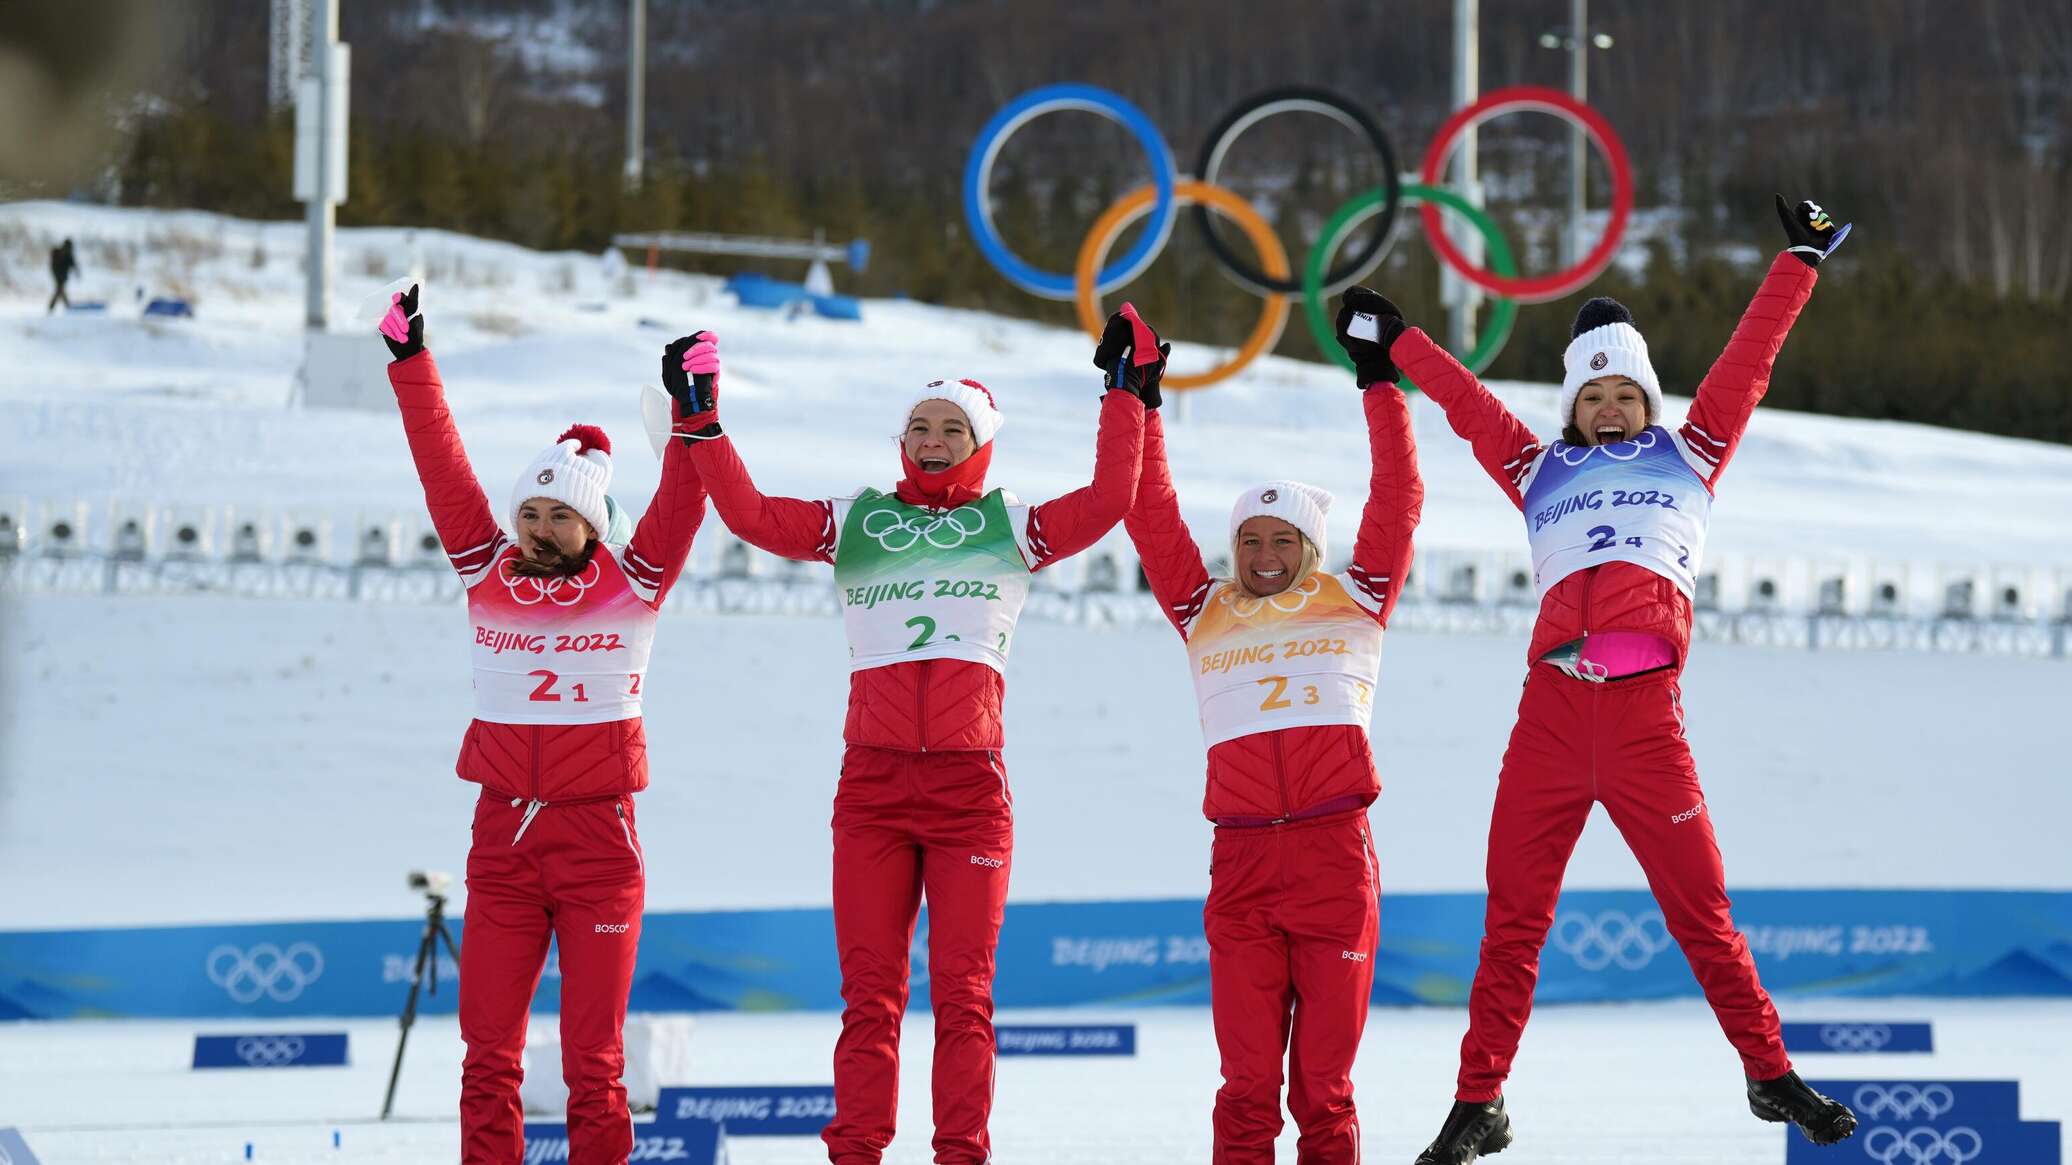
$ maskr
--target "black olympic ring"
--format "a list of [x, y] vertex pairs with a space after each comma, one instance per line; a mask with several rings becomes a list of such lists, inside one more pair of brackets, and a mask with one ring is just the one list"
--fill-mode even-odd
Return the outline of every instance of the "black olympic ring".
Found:
[[[1221, 120], [1208, 135], [1195, 170], [1201, 182], [1217, 184], [1217, 172], [1232, 141], [1255, 122], [1278, 113], [1300, 111], [1323, 114], [1363, 134], [1381, 157], [1387, 194], [1373, 238], [1325, 276], [1326, 295], [1335, 295], [1358, 280], [1378, 263], [1393, 232], [1401, 201], [1399, 166], [1390, 139], [1366, 112], [1339, 95], [1324, 89], [1298, 86], [1272, 89], [1247, 98]], [[1238, 283], [1257, 294], [1302, 294], [1301, 277], [1273, 278], [1233, 251], [1213, 230], [1209, 208], [1198, 203], [1192, 207], [1193, 220], [1215, 258]]]

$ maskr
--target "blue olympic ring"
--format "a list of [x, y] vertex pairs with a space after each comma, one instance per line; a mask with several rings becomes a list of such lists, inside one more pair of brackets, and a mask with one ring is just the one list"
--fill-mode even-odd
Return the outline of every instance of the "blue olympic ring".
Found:
[[1096, 287], [1105, 294], [1131, 282], [1153, 263], [1167, 241], [1176, 213], [1174, 190], [1176, 171], [1168, 144], [1149, 116], [1120, 96], [1098, 86], [1070, 83], [1042, 87], [1023, 94], [997, 112], [982, 129], [966, 165], [963, 190], [965, 211], [979, 249], [1009, 280], [1031, 294], [1054, 300], [1072, 300], [1076, 292], [1072, 274], [1046, 271], [1027, 263], [1007, 249], [993, 221], [988, 189], [995, 159], [1009, 136], [1024, 124], [1047, 113], [1071, 110], [1095, 113], [1119, 124], [1136, 137], [1152, 164], [1156, 200], [1148, 226], [1131, 249], [1097, 274]]

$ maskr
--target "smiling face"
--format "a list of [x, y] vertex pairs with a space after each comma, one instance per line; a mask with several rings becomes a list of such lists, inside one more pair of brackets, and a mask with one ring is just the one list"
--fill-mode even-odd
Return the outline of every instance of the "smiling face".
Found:
[[1268, 516], [1256, 516], [1240, 524], [1233, 546], [1235, 574], [1241, 586], [1255, 596], [1263, 597], [1280, 593], [1296, 581], [1304, 563], [1308, 545], [1306, 540], [1296, 528], [1281, 519]]
[[1590, 380], [1582, 386], [1576, 399], [1571, 424], [1582, 435], [1584, 444], [1601, 445], [1633, 440], [1647, 424], [1646, 391], [1636, 382], [1621, 375]]
[[590, 523], [565, 503], [546, 498], [529, 498], [518, 508], [517, 539], [520, 550], [527, 560], [542, 567], [555, 567], [579, 558], [596, 534]]
[[969, 458], [977, 448], [968, 418], [958, 406], [946, 400], [930, 399], [916, 405], [901, 437], [906, 456], [927, 473], [941, 472]]

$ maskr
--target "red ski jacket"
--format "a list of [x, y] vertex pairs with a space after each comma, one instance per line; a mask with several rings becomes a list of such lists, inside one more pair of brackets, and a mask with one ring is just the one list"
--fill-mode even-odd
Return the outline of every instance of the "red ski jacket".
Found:
[[[592, 724], [508, 724], [471, 720], [456, 767], [457, 775], [505, 795], [550, 802], [608, 797], [644, 790], [648, 782], [646, 743], [640, 717]], [[477, 579], [510, 545], [470, 464], [443, 394], [443, 385], [429, 350], [387, 366], [435, 529], [457, 572]], [[687, 448], [672, 440], [665, 454], [660, 485], [619, 560], [644, 602], [658, 610], [681, 571], [705, 511], [705, 495]]]
[[[996, 750], [1003, 746], [1002, 705], [1005, 687], [1000, 673], [985, 665], [952, 658], [895, 663], [852, 673], [843, 737], [848, 744], [905, 751]], [[1122, 519], [1135, 495], [1141, 454], [1144, 408], [1130, 392], [1115, 390], [1103, 396], [1093, 479], [1089, 485], [1031, 508], [1028, 542], [1037, 559], [1029, 567], [1036, 571], [1092, 546]], [[833, 563], [837, 536], [834, 502], [762, 495], [727, 436], [695, 443], [693, 457], [719, 516], [737, 537], [768, 552], [790, 559]]]
[[[1816, 271], [1788, 253], [1778, 254], [1726, 346], [1700, 384], [1685, 422], [1674, 434], [1695, 462], [1712, 466], [1704, 484], [1711, 492], [1739, 444], [1755, 407], [1766, 392], [1779, 349], [1816, 283]], [[1692, 621], [1691, 603], [1670, 579], [1633, 563], [1612, 562], [1575, 572], [1557, 583], [1542, 599], [1528, 653], [1532, 661], [1587, 634], [1614, 630], [1651, 633], [1672, 645], [1679, 668], [1686, 658]], [[1476, 458], [1516, 506], [1524, 507], [1520, 488], [1547, 447], [1471, 373], [1420, 329], [1407, 328], [1391, 346], [1390, 357], [1444, 411], [1454, 431], [1470, 442]]]
[[[1209, 750], [1203, 812], [1212, 821], [1297, 818], [1370, 804], [1381, 789], [1366, 730], [1355, 724], [1290, 727], [1245, 735], [1217, 744]], [[1412, 537], [1421, 515], [1424, 494], [1406, 400], [1394, 386], [1378, 386], [1362, 394], [1371, 450], [1371, 478], [1348, 577], [1374, 606], [1370, 613], [1385, 627], [1413, 554]], [[1214, 586], [1197, 543], [1182, 519], [1167, 460], [1161, 419], [1154, 413], [1146, 424], [1143, 477], [1126, 524], [1156, 598], [1184, 640], [1188, 637]]]

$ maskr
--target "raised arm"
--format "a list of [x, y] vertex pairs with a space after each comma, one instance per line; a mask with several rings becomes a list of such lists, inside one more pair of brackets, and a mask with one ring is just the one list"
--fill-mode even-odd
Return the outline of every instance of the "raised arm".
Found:
[[1781, 194], [1775, 204], [1793, 246], [1777, 255], [1724, 350], [1701, 381], [1684, 425], [1678, 431], [1689, 460], [1712, 489], [1736, 449], [1754, 410], [1766, 392], [1780, 347], [1817, 282], [1817, 266], [1843, 235], [1818, 205], [1803, 201], [1796, 210], [1787, 209]]
[[433, 525], [455, 570], [470, 587], [484, 577], [507, 541], [468, 458], [444, 395], [443, 384], [432, 355], [423, 347], [423, 318], [418, 312], [418, 289], [413, 286], [407, 295], [397, 296], [380, 329], [394, 357], [387, 370], [403, 421], [407, 441], [422, 486]]
[[623, 560], [629, 576], [644, 600], [659, 609], [682, 571], [706, 511], [706, 492], [694, 464], [689, 442], [679, 436], [666, 443], [661, 480], [626, 549]]
[[1402, 373], [1443, 409], [1454, 432], [1468, 440], [1478, 461], [1514, 503], [1522, 508], [1521, 482], [1543, 448], [1538, 438], [1469, 371], [1420, 329], [1408, 326], [1394, 304], [1370, 289], [1356, 286], [1346, 293], [1338, 319], [1339, 340], [1355, 361], [1359, 383], [1363, 388], [1380, 380], [1396, 381]]
[[1124, 521], [1154, 595], [1164, 613], [1185, 639], [1206, 601], [1213, 583], [1195, 540], [1182, 518], [1168, 463], [1161, 417], [1155, 409], [1145, 417], [1142, 469], [1135, 500]]
[[1160, 404], [1159, 389], [1169, 349], [1129, 303], [1110, 317], [1093, 360], [1103, 371], [1104, 394], [1097, 436], [1096, 461], [1092, 483], [1030, 510], [1027, 541], [1034, 558], [1030, 568], [1035, 571], [1094, 545], [1130, 512], [1138, 487], [1146, 412]]
[[670, 444], [687, 443], [696, 475], [728, 529], [745, 542], [782, 557], [806, 561], [832, 562], [836, 541], [833, 507], [829, 502], [763, 495], [717, 421], [717, 397], [720, 366], [716, 333], [700, 330], [669, 344], [663, 358], [663, 381], [673, 400], [676, 419]]
[[1413, 558], [1413, 535], [1421, 517], [1424, 489], [1417, 465], [1414, 437], [1407, 400], [1393, 382], [1375, 382], [1364, 389], [1363, 402], [1370, 441], [1370, 485], [1348, 575], [1355, 586], [1355, 599], [1386, 626]]

